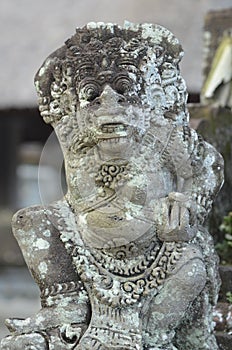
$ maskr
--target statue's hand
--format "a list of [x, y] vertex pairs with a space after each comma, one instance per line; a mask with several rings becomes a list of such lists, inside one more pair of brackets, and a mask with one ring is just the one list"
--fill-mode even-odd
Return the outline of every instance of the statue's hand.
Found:
[[8, 336], [2, 340], [1, 345], [1, 350], [20, 350], [24, 349], [39, 350], [48, 350], [48, 345], [46, 340], [45, 337], [38, 333], [31, 333], [29, 334], [18, 335], [12, 336]]
[[178, 242], [191, 240], [195, 235], [197, 230], [195, 218], [195, 208], [192, 201], [189, 197], [184, 194], [176, 192], [171, 192], [166, 198], [162, 199], [159, 204], [155, 210], [155, 219], [157, 223], [157, 232], [158, 238], [162, 241], [168, 241], [166, 242], [176, 241]]

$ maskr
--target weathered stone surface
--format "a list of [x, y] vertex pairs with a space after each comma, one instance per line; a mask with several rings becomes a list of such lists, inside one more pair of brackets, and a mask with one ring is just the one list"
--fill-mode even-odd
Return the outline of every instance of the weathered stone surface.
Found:
[[15, 348], [15, 342], [17, 343], [17, 347], [21, 349], [26, 349], [41, 350], [48, 349], [47, 342], [45, 338], [41, 334], [33, 333], [29, 333], [31, 334], [26, 334], [17, 336], [12, 339], [12, 337], [6, 337], [2, 342], [2, 347], [5, 349], [10, 350], [14, 350]]
[[224, 240], [224, 233], [218, 229], [221, 224], [224, 216], [228, 215], [231, 210], [232, 174], [231, 171], [232, 149], [231, 137], [232, 133], [232, 111], [227, 108], [218, 108], [211, 105], [204, 106], [200, 105], [195, 106], [191, 105], [189, 107], [190, 117], [200, 121], [197, 127], [197, 132], [208, 142], [212, 144], [222, 155], [224, 159], [224, 171], [225, 181], [223, 187], [215, 200], [211, 211], [207, 219], [207, 225], [216, 242]]
[[217, 341], [219, 345], [219, 350], [231, 350], [232, 339], [232, 335], [231, 334], [227, 334], [223, 332], [218, 332], [216, 337], [217, 339]]
[[219, 227], [222, 223], [224, 215], [225, 217], [231, 210], [231, 202], [232, 180], [231, 164], [232, 156], [232, 145], [231, 141], [232, 129], [232, 111], [226, 109], [222, 109], [216, 110], [211, 110], [208, 120], [202, 120], [198, 126], [197, 130], [202, 136], [206, 140], [214, 145], [220, 152], [223, 156], [225, 165], [224, 168], [225, 181], [221, 191], [220, 192], [215, 201], [215, 203], [209, 216], [207, 221], [213, 235], [216, 241], [223, 241], [225, 233], [219, 230]]
[[232, 130], [232, 71], [231, 67], [232, 55], [232, 9], [209, 12], [205, 19], [204, 33], [205, 41], [204, 50], [205, 54], [204, 63], [204, 82], [201, 93], [201, 104], [188, 106], [191, 118], [195, 121], [196, 129], [206, 141], [211, 143], [223, 156], [225, 163], [225, 183], [216, 200], [209, 216], [207, 224], [216, 241], [222, 241], [224, 238], [224, 233], [219, 231], [219, 227], [223, 221], [223, 217], [227, 215], [231, 210], [231, 201], [232, 181], [231, 170], [232, 148], [231, 140]]
[[216, 302], [220, 284], [217, 269], [218, 260], [209, 233], [201, 226], [223, 181], [223, 162], [221, 156], [193, 130], [188, 127], [187, 95], [185, 83], [180, 74], [179, 65], [183, 52], [178, 40], [166, 29], [158, 25], [125, 23], [124, 27], [101, 23], [90, 23], [77, 31], [63, 46], [48, 57], [36, 75], [35, 82], [39, 98], [39, 108], [44, 120], [54, 126], [64, 154], [67, 185], [67, 193], [63, 199], [47, 206], [36, 206], [20, 210], [13, 218], [13, 230], [23, 253], [26, 263], [40, 288], [42, 309], [36, 315], [24, 320], [10, 319], [6, 321], [12, 336], [3, 340], [2, 349], [19, 349], [36, 336], [34, 347], [45, 349], [113, 349], [214, 350], [218, 349], [213, 332], [212, 309]]
[[0, 338], [1, 339], [9, 333], [5, 325], [5, 319], [11, 317], [15, 317], [16, 314], [18, 318], [24, 318], [31, 314], [36, 313], [40, 309], [40, 305], [39, 290], [37, 286], [34, 282], [27, 268], [25, 267], [2, 267], [1, 265], [0, 272]]

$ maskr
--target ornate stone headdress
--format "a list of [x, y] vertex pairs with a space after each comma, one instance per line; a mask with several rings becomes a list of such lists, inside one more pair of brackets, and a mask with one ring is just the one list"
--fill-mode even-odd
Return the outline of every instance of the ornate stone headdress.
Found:
[[107, 24], [101, 23], [90, 23], [82, 28], [77, 28], [75, 34], [65, 42], [64, 46], [52, 53], [45, 61], [35, 77], [35, 83], [39, 98], [40, 111], [46, 122], [50, 123], [65, 115], [75, 112], [78, 102], [78, 93], [83, 79], [89, 81], [86, 94], [93, 97], [98, 94], [99, 85], [101, 81], [96, 82], [92, 78], [102, 70], [107, 71], [113, 71], [117, 77], [114, 81], [115, 88], [119, 93], [130, 87], [130, 80], [122, 72], [128, 72], [129, 76], [136, 75], [137, 83], [137, 91], [142, 97], [143, 103], [153, 109], [151, 101], [159, 96], [162, 100], [161, 104], [164, 110], [164, 114], [169, 118], [176, 119], [172, 114], [178, 115], [183, 111], [185, 121], [187, 117], [185, 106], [187, 94], [185, 84], [180, 74], [178, 65], [183, 55], [182, 47], [172, 33], [159, 25], [147, 24], [139, 25], [127, 22], [121, 27], [114, 24]]

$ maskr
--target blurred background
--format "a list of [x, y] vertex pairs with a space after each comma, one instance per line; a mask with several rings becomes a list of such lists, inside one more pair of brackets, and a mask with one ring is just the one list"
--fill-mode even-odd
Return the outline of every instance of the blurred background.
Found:
[[[196, 128], [199, 124], [201, 110], [205, 113], [205, 109], [200, 104], [200, 95], [205, 76], [203, 72], [204, 58], [207, 54], [203, 38], [206, 14], [210, 11], [222, 10], [232, 7], [232, 0], [105, 0], [1, 0], [0, 5], [0, 77], [0, 222], [0, 340], [7, 332], [3, 325], [5, 317], [24, 317], [32, 314], [39, 309], [39, 292], [26, 269], [20, 252], [11, 232], [10, 224], [13, 213], [20, 208], [39, 203], [48, 202], [59, 198], [62, 192], [60, 188], [60, 176], [59, 171], [62, 160], [59, 147], [50, 127], [43, 122], [38, 113], [35, 90], [33, 84], [33, 77], [45, 58], [75, 32], [75, 28], [81, 26], [91, 21], [101, 21], [122, 24], [126, 20], [133, 22], [149, 22], [163, 25], [173, 32], [180, 41], [185, 51], [185, 55], [181, 64], [182, 74], [186, 81], [189, 93], [189, 102], [193, 112], [192, 125]], [[38, 185], [38, 165], [40, 161], [40, 182]], [[220, 28], [224, 26], [219, 23], [216, 32], [221, 33]]]

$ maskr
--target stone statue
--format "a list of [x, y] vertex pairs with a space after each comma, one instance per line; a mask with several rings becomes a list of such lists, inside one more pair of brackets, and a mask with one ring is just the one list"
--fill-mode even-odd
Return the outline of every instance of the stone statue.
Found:
[[158, 25], [144, 24], [139, 25], [126, 22], [123, 27], [111, 24], [90, 23], [77, 31], [63, 46], [48, 57], [35, 77], [35, 84], [39, 97], [40, 112], [46, 123], [51, 123], [57, 135], [64, 155], [67, 186], [67, 193], [64, 198], [48, 206], [36, 206], [20, 210], [13, 218], [13, 231], [24, 255], [26, 263], [41, 291], [41, 310], [34, 316], [24, 320], [10, 319], [5, 321], [12, 334], [2, 341], [2, 350], [30, 349], [45, 350], [59, 349], [96, 350], [159, 350], [218, 350], [213, 332], [212, 309], [216, 302], [220, 285], [217, 269], [218, 260], [209, 234], [202, 224], [223, 181], [223, 162], [221, 156], [193, 130], [188, 125], [187, 97], [186, 86], [179, 70], [179, 63], [183, 55], [182, 49], [177, 39], [166, 29]]

